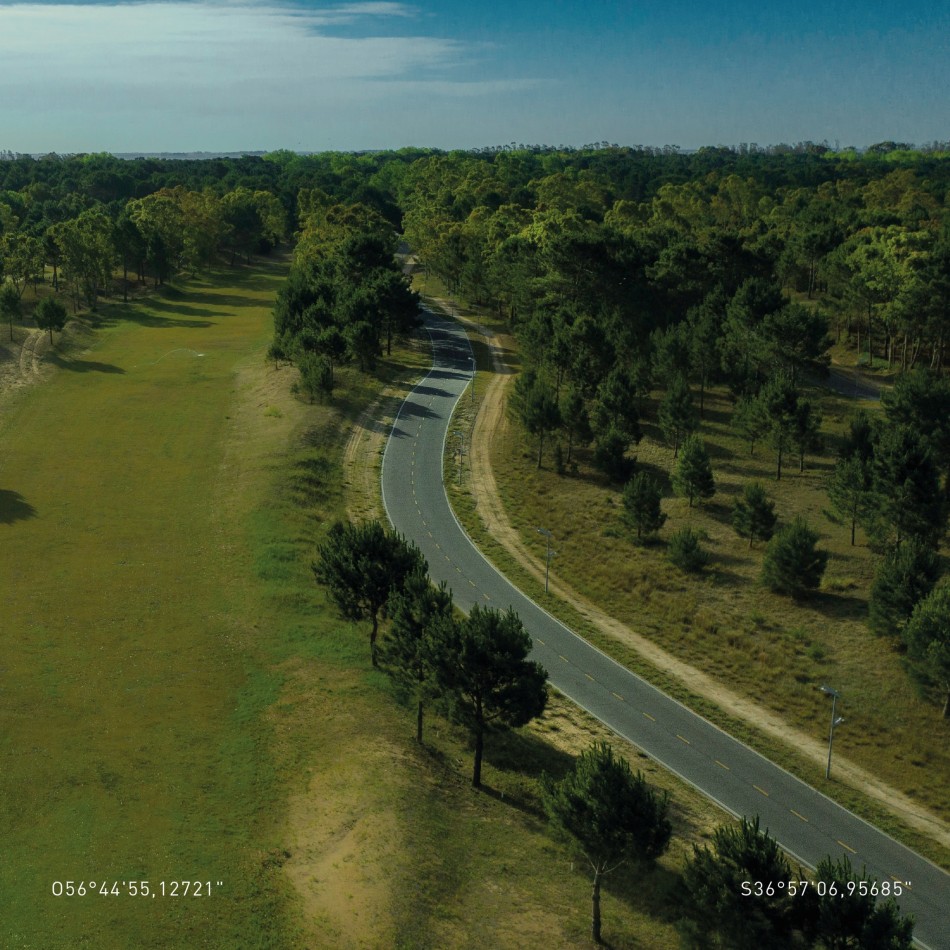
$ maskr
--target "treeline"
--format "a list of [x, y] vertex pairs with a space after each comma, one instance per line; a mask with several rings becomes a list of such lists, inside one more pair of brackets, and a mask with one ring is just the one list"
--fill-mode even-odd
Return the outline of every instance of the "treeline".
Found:
[[300, 370], [301, 384], [310, 396], [332, 396], [335, 366], [354, 360], [361, 370], [372, 370], [384, 347], [388, 355], [394, 338], [407, 336], [418, 324], [419, 299], [395, 258], [397, 238], [389, 222], [373, 209], [361, 204], [328, 204], [325, 193], [305, 189], [300, 195], [301, 224], [293, 263], [286, 282], [279, 292], [274, 312], [274, 340], [268, 355], [278, 363], [284, 359], [294, 361]]
[[[425, 559], [414, 545], [375, 522], [334, 524], [318, 548], [313, 574], [346, 618], [370, 621], [370, 660], [393, 679], [397, 695], [415, 707], [416, 740], [422, 744], [424, 710], [431, 706], [467, 730], [474, 747], [472, 786], [481, 788], [484, 739], [493, 732], [520, 727], [543, 714], [547, 699], [546, 670], [528, 658], [532, 641], [515, 613], [475, 607], [468, 617], [459, 617], [447, 586], [432, 587]], [[900, 915], [897, 901], [902, 885], [875, 881], [854, 870], [847, 859], [821, 861], [813, 877], [791, 866], [775, 841], [753, 819], [717, 829], [711, 847], [694, 847], [670, 899], [686, 947], [834, 948], [852, 946], [898, 949], [912, 947], [913, 922]], [[562, 776], [539, 775], [535, 792], [553, 831], [588, 867], [591, 878], [591, 936], [595, 943], [602, 943], [601, 899], [603, 880], [624, 863], [645, 876], [668, 849], [673, 832], [667, 795], [658, 793], [606, 743], [595, 743]]]

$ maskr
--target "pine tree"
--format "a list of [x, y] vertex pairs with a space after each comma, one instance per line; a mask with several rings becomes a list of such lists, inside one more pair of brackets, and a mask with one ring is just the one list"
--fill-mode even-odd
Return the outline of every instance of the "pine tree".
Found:
[[816, 548], [817, 534], [810, 529], [803, 518], [797, 517], [792, 524], [783, 529], [768, 543], [761, 573], [763, 582], [772, 591], [797, 597], [802, 597], [819, 586], [827, 564], [828, 554]]
[[693, 506], [694, 499], [706, 500], [712, 497], [715, 492], [715, 486], [709, 457], [701, 438], [692, 434], [683, 443], [682, 452], [672, 476], [673, 488], [677, 495], [688, 498], [689, 507]]
[[828, 485], [828, 496], [835, 511], [850, 521], [851, 545], [855, 544], [856, 523], [862, 522], [872, 507], [872, 474], [870, 461], [863, 460], [859, 453], [838, 460]]
[[925, 689], [932, 690], [944, 700], [943, 717], [950, 720], [950, 587], [944, 585], [936, 588], [916, 606], [902, 634], [915, 675]]
[[755, 540], [767, 541], [772, 537], [777, 518], [774, 509], [774, 503], [770, 501], [764, 489], [759, 483], [753, 482], [745, 485], [741, 496], [736, 499], [732, 517], [732, 525], [740, 536], [749, 538], [749, 547], [751, 548]]
[[709, 554], [701, 546], [699, 534], [687, 527], [673, 534], [670, 539], [668, 549], [668, 559], [678, 568], [689, 573], [698, 573], [705, 567], [709, 560]]
[[397, 533], [386, 530], [378, 520], [351, 525], [340, 520], [332, 525], [325, 539], [318, 547], [318, 561], [311, 566], [317, 582], [324, 584], [343, 615], [350, 620], [370, 619], [372, 624], [370, 639], [371, 659], [374, 667], [378, 665], [377, 639], [380, 613], [393, 591], [401, 588], [410, 574], [427, 566], [420, 550]]
[[676, 458], [681, 440], [696, 430], [698, 423], [698, 414], [692, 400], [689, 386], [684, 376], [676, 375], [673, 380], [659, 406], [658, 415], [660, 426], [668, 441], [673, 444], [674, 458]]
[[639, 540], [644, 534], [649, 536], [656, 533], [663, 526], [667, 517], [661, 510], [660, 504], [661, 494], [660, 486], [651, 476], [644, 472], [639, 472], [625, 485], [622, 498], [624, 507], [623, 520], [630, 527], [635, 529]]
[[937, 557], [932, 548], [916, 539], [911, 539], [888, 551], [878, 569], [871, 590], [869, 606], [869, 627], [879, 635], [890, 635], [899, 634], [910, 617], [916, 604], [929, 594], [935, 585], [940, 573]]
[[651, 863], [667, 849], [673, 828], [667, 816], [668, 796], [652, 791], [639, 772], [634, 775], [626, 759], [615, 756], [609, 743], [598, 743], [579, 756], [574, 768], [558, 783], [545, 776], [542, 782], [542, 797], [545, 809], [552, 823], [563, 834], [570, 837], [589, 863], [593, 874], [591, 934], [594, 943], [601, 943], [600, 891], [603, 877], [624, 863], [632, 861]]

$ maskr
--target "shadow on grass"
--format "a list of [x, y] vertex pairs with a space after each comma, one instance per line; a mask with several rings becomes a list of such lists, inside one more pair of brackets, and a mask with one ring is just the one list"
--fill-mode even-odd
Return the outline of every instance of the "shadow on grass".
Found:
[[109, 364], [96, 361], [75, 359], [75, 360], [64, 359], [58, 354], [54, 354], [51, 358], [51, 362], [58, 367], [69, 371], [82, 373], [89, 372], [97, 372], [113, 374], [125, 374], [125, 370], [113, 364]]
[[36, 517], [37, 513], [35, 508], [25, 500], [20, 493], [12, 490], [0, 489], [0, 524], [11, 524], [16, 521]]

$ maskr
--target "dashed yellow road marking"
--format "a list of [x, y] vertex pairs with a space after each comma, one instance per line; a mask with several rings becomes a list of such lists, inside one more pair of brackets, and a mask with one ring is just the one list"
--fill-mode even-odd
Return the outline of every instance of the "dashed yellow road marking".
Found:
[[715, 763], [722, 768], [726, 770], [731, 770], [730, 767], [725, 764], [719, 760], [715, 758]]
[[535, 637], [536, 642], [541, 643], [539, 644], [545, 645], [545, 641], [537, 637]]
[[471, 585], [471, 586], [475, 587], [477, 586], [474, 581], [469, 580], [469, 582]]
[[594, 677], [590, 674], [589, 673], [585, 673], [586, 678], [587, 678], [592, 681], [594, 681]]
[[754, 788], [764, 796], [769, 798], [769, 793], [760, 787], [754, 784], [753, 784], [752, 788]]
[[624, 701], [624, 697], [620, 695], [615, 692], [612, 692], [612, 695], [617, 699], [622, 702]]
[[559, 658], [566, 663], [568, 663], [569, 662], [567, 658], [564, 656], [559, 654]]
[[648, 713], [642, 711], [642, 715], [649, 720], [653, 722], [657, 722], [656, 721], [655, 717], [654, 717]]
[[847, 850], [853, 854], [857, 854], [857, 851], [849, 846], [839, 839], [836, 839], [836, 842]]
[[808, 819], [793, 809], [789, 809], [791, 813], [804, 822], [808, 823]]
[[677, 738], [684, 743], [688, 745], [691, 744], [689, 740], [682, 736], [683, 735], [676, 734], [676, 738]]

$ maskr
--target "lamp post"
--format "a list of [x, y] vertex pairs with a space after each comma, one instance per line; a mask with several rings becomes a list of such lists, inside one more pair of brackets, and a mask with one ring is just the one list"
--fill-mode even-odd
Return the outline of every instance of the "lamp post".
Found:
[[549, 590], [549, 571], [551, 559], [554, 553], [551, 547], [552, 532], [544, 528], [539, 527], [535, 530], [546, 537], [546, 560], [545, 583], [545, 593], [547, 594]]
[[828, 757], [826, 771], [826, 779], [830, 779], [833, 742], [835, 728], [844, 721], [843, 717], [836, 717], [836, 704], [840, 694], [837, 690], [824, 685], [819, 688], [823, 693], [832, 697], [832, 708], [829, 740]]

